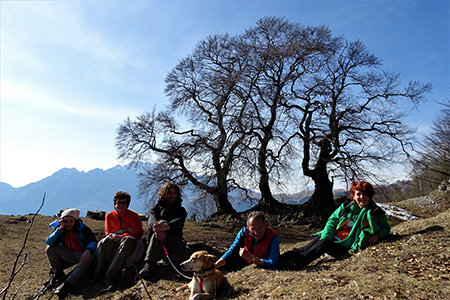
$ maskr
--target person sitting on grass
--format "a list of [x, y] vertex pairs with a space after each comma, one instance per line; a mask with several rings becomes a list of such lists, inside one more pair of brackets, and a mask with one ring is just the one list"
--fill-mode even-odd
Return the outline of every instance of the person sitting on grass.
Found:
[[[54, 293], [61, 298], [66, 297], [71, 289], [88, 268], [97, 256], [97, 241], [95, 236], [90, 228], [86, 226], [84, 222], [78, 218], [80, 213], [79, 209], [73, 208], [63, 211], [58, 221], [59, 225], [46, 240], [47, 246], [45, 250], [51, 269], [51, 273], [55, 275], [46, 283], [50, 285], [61, 283], [56, 289]], [[76, 264], [75, 268], [67, 279], [63, 270], [70, 267]]]
[[128, 209], [132, 197], [127, 193], [119, 190], [113, 197], [114, 211], [109, 212], [105, 218], [105, 233], [106, 237], [101, 240], [98, 245], [99, 253], [98, 265], [96, 269], [94, 278], [91, 280], [90, 285], [100, 284], [105, 278], [106, 284], [106, 290], [110, 292], [116, 289], [122, 269], [125, 267], [127, 259], [133, 254], [138, 245], [139, 240], [143, 237], [143, 228], [141, 218], [135, 211]]
[[363, 181], [352, 182], [350, 189], [350, 198], [341, 205], [329, 218], [323, 230], [314, 234], [315, 238], [305, 246], [300, 248], [295, 248], [281, 255], [277, 267], [279, 269], [301, 269], [306, 267], [310, 263], [322, 255], [326, 253], [334, 257], [342, 256], [348, 254], [348, 250], [357, 250], [366, 245], [371, 245], [375, 244], [382, 238], [386, 236], [390, 233], [390, 226], [385, 213], [372, 199], [375, 193], [373, 187], [370, 183]]
[[146, 253], [144, 266], [139, 273], [140, 278], [149, 279], [155, 275], [154, 271], [158, 261], [162, 259], [166, 256], [166, 251], [175, 267], [179, 267], [180, 263], [188, 259], [193, 252], [187, 245], [183, 239], [183, 228], [187, 216], [187, 212], [181, 204], [182, 202], [180, 187], [174, 182], [168, 182], [163, 184], [159, 191], [157, 204], [149, 211], [148, 226], [150, 233], [149, 244]]
[[228, 250], [215, 264], [217, 268], [224, 266], [228, 270], [240, 269], [245, 266], [250, 264], [254, 264], [266, 269], [274, 269], [278, 261], [280, 240], [276, 232], [266, 224], [265, 215], [259, 211], [254, 211], [248, 214], [247, 225], [242, 228], [237, 235], [233, 243]]

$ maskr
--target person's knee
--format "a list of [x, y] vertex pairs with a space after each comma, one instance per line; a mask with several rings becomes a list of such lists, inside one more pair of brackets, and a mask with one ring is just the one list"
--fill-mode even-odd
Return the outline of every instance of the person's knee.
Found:
[[116, 245], [116, 241], [115, 243], [112, 239], [108, 238], [106, 238], [104, 239], [99, 242], [97, 247], [100, 249], [103, 249], [108, 248], [112, 246]]
[[57, 247], [52, 247], [48, 246], [45, 248], [45, 252], [47, 256], [48, 257], [53, 257], [58, 256]]
[[280, 255], [279, 257], [279, 261], [284, 261], [293, 260], [300, 256], [300, 253], [293, 250], [286, 252]]
[[137, 241], [134, 237], [128, 236], [127, 236], [123, 238], [122, 239], [120, 243], [120, 251], [133, 251], [137, 246]]
[[130, 244], [134, 245], [132, 244], [137, 244], [137, 240], [134, 237], [130, 236], [126, 236], [124, 237], [123, 237], [120, 243], [120, 244], [124, 244], [126, 245]]

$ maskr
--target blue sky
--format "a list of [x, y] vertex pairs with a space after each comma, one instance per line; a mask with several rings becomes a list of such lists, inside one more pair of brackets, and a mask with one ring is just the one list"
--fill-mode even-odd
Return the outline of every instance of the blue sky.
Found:
[[371, 52], [383, 60], [383, 69], [400, 73], [403, 84], [413, 79], [432, 83], [435, 89], [427, 96], [428, 102], [410, 115], [407, 121], [421, 132], [426, 132], [440, 108], [436, 103], [449, 97], [449, 1], [182, 1], [0, 1], [1, 19], [1, 100], [0, 181], [19, 187], [42, 179], [65, 167], [87, 172], [95, 168], [108, 169], [120, 163], [114, 143], [118, 126], [123, 120], [154, 108], [161, 109], [168, 103], [163, 93], [165, 76], [183, 58], [191, 53], [196, 43], [210, 35], [218, 33], [241, 34], [263, 16], [276, 16], [307, 25], [328, 25], [335, 35], [342, 35], [351, 40], [361, 39]]

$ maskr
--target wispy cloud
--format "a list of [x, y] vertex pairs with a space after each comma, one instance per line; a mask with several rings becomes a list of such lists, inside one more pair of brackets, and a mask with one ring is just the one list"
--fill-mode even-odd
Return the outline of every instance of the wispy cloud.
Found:
[[[48, 69], [54, 66], [55, 58], [62, 56], [64, 60], [80, 61], [87, 73], [91, 69], [109, 69], [109, 75], [104, 77], [104, 81], [111, 81], [115, 71], [127, 68], [138, 69], [146, 69], [146, 65], [141, 57], [134, 52], [121, 40], [114, 36], [108, 35], [108, 31], [95, 21], [95, 17], [89, 20], [83, 14], [86, 8], [83, 2], [73, 1], [53, 2], [55, 1], [19, 2], [2, 2], [2, 49], [3, 61], [7, 64], [13, 62], [17, 65], [22, 65], [28, 68], [34, 66], [40, 69]], [[100, 77], [107, 72], [100, 72], [96, 75]], [[90, 71], [91, 74], [96, 72]]]
[[[41, 88], [29, 82], [25, 83], [13, 82], [6, 79], [1, 79], [1, 96], [3, 104], [19, 104], [33, 107], [36, 111], [49, 111], [55, 113], [72, 115], [73, 116], [79, 116], [106, 121], [116, 122], [125, 118], [127, 112], [131, 115], [135, 115], [139, 112], [128, 110], [123, 107], [106, 107], [102, 105], [95, 104], [94, 100], [90, 101], [85, 99], [78, 101], [66, 95], [63, 96]], [[93, 104], [87, 105], [80, 103], [89, 103]]]

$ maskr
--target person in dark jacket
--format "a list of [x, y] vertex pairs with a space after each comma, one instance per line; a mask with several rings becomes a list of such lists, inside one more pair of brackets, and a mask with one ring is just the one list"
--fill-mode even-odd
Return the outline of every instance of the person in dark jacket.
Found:
[[149, 244], [146, 253], [144, 266], [139, 274], [143, 278], [148, 278], [154, 275], [154, 270], [157, 262], [165, 257], [167, 253], [174, 266], [179, 266], [180, 263], [188, 259], [193, 252], [187, 245], [183, 239], [183, 228], [187, 216], [187, 212], [181, 204], [182, 201], [180, 187], [174, 182], [166, 182], [160, 189], [158, 196], [158, 203], [149, 211], [148, 226], [150, 233]]
[[229, 249], [215, 264], [217, 268], [224, 266], [228, 270], [239, 269], [250, 264], [256, 264], [256, 265], [266, 269], [274, 269], [278, 261], [280, 240], [276, 232], [266, 224], [264, 213], [257, 211], [253, 211], [248, 216], [247, 221], [247, 225], [242, 228], [237, 235], [233, 243]]
[[322, 255], [326, 253], [334, 257], [348, 254], [348, 250], [357, 250], [366, 245], [371, 245], [375, 244], [382, 238], [386, 236], [390, 233], [390, 227], [385, 212], [371, 199], [375, 193], [373, 187], [370, 183], [363, 181], [352, 182], [350, 189], [350, 198], [341, 205], [329, 218], [323, 230], [314, 234], [315, 238], [305, 246], [300, 248], [296, 248], [281, 255], [277, 268], [282, 269], [301, 269]]
[[[60, 225], [56, 228], [46, 240], [47, 246], [45, 250], [53, 275], [52, 283], [58, 283], [63, 282], [55, 289], [55, 294], [62, 298], [67, 296], [71, 288], [86, 271], [91, 263], [97, 258], [97, 241], [95, 236], [90, 228], [86, 226], [84, 222], [78, 218], [80, 213], [77, 208], [64, 210], [58, 221]], [[67, 279], [63, 270], [70, 267], [76, 264], [75, 268]]]

